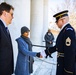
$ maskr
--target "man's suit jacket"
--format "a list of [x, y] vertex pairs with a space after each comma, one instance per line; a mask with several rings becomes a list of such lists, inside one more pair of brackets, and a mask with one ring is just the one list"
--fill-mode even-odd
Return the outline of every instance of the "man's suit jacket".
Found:
[[11, 39], [10, 35], [8, 34], [6, 29], [2, 21], [0, 19], [0, 75], [11, 75], [13, 72], [13, 67], [14, 69], [13, 65], [14, 67], [13, 60], [13, 51]]

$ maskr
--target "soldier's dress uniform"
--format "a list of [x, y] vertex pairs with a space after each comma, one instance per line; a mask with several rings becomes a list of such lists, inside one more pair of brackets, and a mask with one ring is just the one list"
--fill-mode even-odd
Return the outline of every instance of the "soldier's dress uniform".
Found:
[[[45, 49], [45, 53], [48, 55], [56, 51], [58, 52], [57, 57], [57, 70], [56, 75], [75, 75], [75, 70], [76, 72], [75, 65], [75, 44], [76, 46], [75, 42], [76, 44], [75, 39], [75, 32], [71, 25], [68, 23], [65, 25], [64, 26], [60, 32], [58, 36], [56, 41], [56, 45], [54, 47], [50, 47], [48, 51], [46, 50]], [[63, 14], [67, 11], [63, 11], [65, 12], [62, 12], [56, 15], [60, 15], [63, 16], [61, 14], [65, 15], [67, 14]]]

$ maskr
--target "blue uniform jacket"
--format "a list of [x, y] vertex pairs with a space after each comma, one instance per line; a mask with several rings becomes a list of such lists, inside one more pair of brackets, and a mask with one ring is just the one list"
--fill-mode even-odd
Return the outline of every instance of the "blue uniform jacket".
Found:
[[75, 65], [75, 44], [76, 46], [75, 37], [75, 32], [73, 28], [72, 28], [70, 24], [67, 24], [61, 31], [58, 36], [56, 41], [56, 45], [54, 47], [50, 47], [49, 51], [48, 49], [49, 54], [54, 52], [57, 51], [58, 52], [57, 59], [57, 70], [56, 75], [75, 75], [75, 70], [76, 72]]
[[23, 40], [24, 39], [20, 37], [17, 39], [16, 40], [18, 44], [18, 53], [16, 66], [15, 73], [15, 75], [30, 75], [29, 72], [29, 64], [30, 60], [29, 62], [29, 56], [34, 57], [32, 56], [36, 56], [36, 52], [33, 52], [29, 51], [28, 44]]

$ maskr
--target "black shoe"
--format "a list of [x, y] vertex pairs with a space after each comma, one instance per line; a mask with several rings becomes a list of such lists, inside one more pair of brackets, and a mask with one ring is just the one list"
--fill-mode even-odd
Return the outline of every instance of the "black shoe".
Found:
[[50, 58], [54, 58], [50, 55], [49, 56]]
[[47, 57], [48, 56], [44, 57], [47, 58]]

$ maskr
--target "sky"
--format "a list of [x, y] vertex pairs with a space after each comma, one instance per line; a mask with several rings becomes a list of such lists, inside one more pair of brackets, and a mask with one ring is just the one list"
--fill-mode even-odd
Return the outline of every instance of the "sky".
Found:
[[55, 12], [56, 14], [56, 12], [57, 8], [56, 10], [57, 6], [60, 6], [63, 2], [65, 0], [49, 0], [49, 10], [52, 10], [54, 14]]
[[[49, 0], [49, 12], [53, 13], [54, 14], [63, 10], [68, 8], [65, 8], [65, 6], [63, 6], [63, 3], [66, 1], [67, 3], [67, 0], [53, 0]], [[62, 10], [58, 11], [57, 11], [57, 7], [58, 7]], [[70, 0], [71, 2], [70, 8], [71, 7], [73, 0]], [[69, 1], [69, 0], [68, 0], [68, 1]]]
[[[49, 26], [51, 25], [52, 26], [54, 25], [52, 23], [50, 24], [50, 22], [53, 22], [54, 23], [55, 22], [55, 18], [53, 18], [53, 15], [57, 13], [57, 6], [60, 6], [63, 2], [65, 0], [49, 0], [49, 2], [48, 13], [49, 19], [48, 17]], [[50, 28], [51, 27], [49, 27], [49, 28]], [[55, 27], [54, 26], [54, 28], [55, 28]]]
[[[69, 9], [69, 10], [71, 12], [73, 8], [73, 2], [74, 0], [49, 0], [49, 6], [48, 6], [48, 16], [50, 17], [48, 18], [49, 25], [54, 26], [55, 25], [55, 18], [53, 18], [53, 15], [64, 10], [68, 10]], [[69, 6], [69, 2], [70, 2], [70, 6]], [[54, 28], [56, 28], [55, 26]], [[69, 1], [69, 2], [66, 1]], [[71, 2], [70, 1], [71, 1]], [[68, 8], [67, 8], [68, 7]]]
[[[52, 17], [56, 12], [56, 7], [62, 3], [64, 1], [62, 0], [49, 0], [49, 6], [48, 10], [49, 18], [52, 18]], [[51, 14], [50, 15], [50, 13], [51, 13]], [[52, 19], [52, 20], [53, 20], [54, 19]]]

